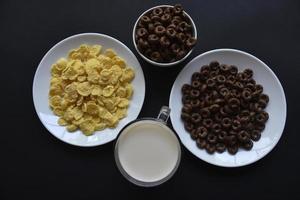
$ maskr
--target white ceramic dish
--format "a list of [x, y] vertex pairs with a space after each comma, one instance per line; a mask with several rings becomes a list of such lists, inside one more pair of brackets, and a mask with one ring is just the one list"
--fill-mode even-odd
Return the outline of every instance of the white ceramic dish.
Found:
[[[170, 5], [160, 5], [151, 8], [147, 10], [140, 15], [135, 23], [132, 34], [133, 42], [136, 50], [141, 57], [146, 61], [151, 64], [161, 67], [168, 67], [179, 64], [180, 63], [186, 59], [192, 52], [194, 48], [193, 48], [182, 58], [181, 59], [174, 62], [168, 63], [162, 63], [153, 61], [142, 54], [137, 47], [137, 45], [135, 39], [135, 34], [137, 25], [141, 17], [147, 13], [151, 10], [152, 10], [159, 7], [174, 7]], [[192, 18], [185, 12], [184, 12], [189, 19], [191, 21], [194, 32], [194, 36], [197, 40], [197, 29], [195, 24]]]
[[[287, 108], [285, 95], [280, 82], [272, 70], [264, 63], [257, 58], [247, 53], [238, 50], [230, 49], [217, 49], [201, 54], [188, 63], [184, 69], [180, 72], [173, 85], [170, 97], [169, 105], [172, 111], [170, 116], [173, 127], [179, 136], [181, 141], [187, 149], [199, 158], [211, 164], [226, 167], [237, 167], [247, 165], [259, 160], [270, 152], [277, 144], [282, 134], [285, 125]], [[268, 94], [270, 98], [270, 101], [266, 109], [269, 114], [269, 119], [266, 124], [266, 128], [262, 133], [261, 139], [257, 142], [254, 142], [253, 150], [247, 151], [239, 149], [238, 153], [235, 155], [230, 155], [227, 151], [221, 154], [219, 153], [209, 154], [204, 150], [199, 149], [188, 133], [184, 128], [183, 124], [180, 118], [182, 105], [181, 100], [182, 96], [181, 92], [181, 88], [184, 83], [190, 83], [191, 76], [194, 72], [199, 71], [200, 67], [214, 60], [220, 61], [220, 63], [236, 65], [241, 70], [247, 68], [251, 68], [254, 72], [254, 79], [264, 87], [264, 93]]]
[[[142, 69], [138, 61], [129, 48], [119, 41], [109, 36], [96, 33], [83, 33], [66, 38], [57, 44], [48, 51], [41, 61], [36, 71], [34, 78], [32, 91], [33, 93], [33, 100], [35, 108], [39, 118], [43, 124], [48, 130], [49, 132], [59, 139], [67, 143], [78, 146], [89, 147], [104, 144], [113, 140], [116, 138], [120, 130], [129, 122], [136, 119], [142, 107], [145, 94], [145, 82]], [[135, 72], [135, 77], [132, 83], [134, 89], [134, 93], [126, 117], [120, 121], [116, 128], [112, 129], [106, 129], [102, 131], [97, 131], [93, 136], [86, 136], [79, 130], [73, 133], [69, 133], [64, 127], [57, 124], [58, 117], [53, 114], [49, 107], [48, 100], [48, 95], [50, 83], [50, 66], [62, 57], [66, 57], [68, 53], [71, 49], [77, 48], [82, 44], [98, 44], [102, 45], [103, 49], [111, 48], [115, 50], [119, 56], [125, 59], [128, 65], [134, 68]]]

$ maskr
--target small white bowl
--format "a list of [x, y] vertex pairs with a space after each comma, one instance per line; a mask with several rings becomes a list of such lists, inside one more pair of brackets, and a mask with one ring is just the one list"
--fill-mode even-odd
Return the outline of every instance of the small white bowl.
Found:
[[[142, 54], [137, 47], [137, 45], [135, 39], [136, 28], [139, 21], [141, 17], [150, 11], [156, 8], [163, 7], [174, 7], [170, 5], [160, 5], [151, 8], [147, 10], [140, 15], [135, 23], [133, 30], [132, 36], [133, 40], [134, 46], [139, 55], [146, 61], [151, 64], [161, 67], [167, 67], [175, 65], [180, 63], [186, 59], [192, 52], [194, 48], [194, 47], [182, 58], [181, 59], [174, 62], [168, 63], [162, 63], [153, 61]], [[194, 36], [197, 40], [197, 31], [196, 26], [193, 20], [190, 16], [189, 14], [184, 11], [184, 13], [189, 19], [192, 24], [193, 29], [194, 33]]]
[[[177, 133], [184, 146], [192, 153], [199, 158], [211, 164], [226, 167], [238, 167], [247, 165], [255, 162], [267, 155], [277, 144], [283, 132], [286, 120], [287, 105], [286, 102], [285, 94], [280, 82], [272, 70], [263, 62], [254, 56], [242, 51], [231, 49], [218, 49], [216, 50], [208, 51], [196, 57], [186, 65], [184, 69], [178, 75], [173, 85], [170, 96], [169, 105], [172, 111], [170, 115], [171, 121], [174, 129]], [[265, 93], [269, 96], [270, 100], [265, 110], [269, 113], [269, 119], [259, 141], [253, 143], [253, 148], [249, 151], [241, 149], [234, 155], [230, 155], [227, 151], [223, 153], [219, 153], [209, 154], [204, 150], [198, 148], [195, 141], [191, 139], [190, 135], [184, 128], [183, 123], [180, 117], [182, 105], [181, 98], [182, 100], [181, 88], [183, 84], [190, 83], [191, 77], [194, 72], [199, 71], [200, 67], [209, 63], [215, 60], [223, 64], [234, 65], [238, 67], [239, 71], [248, 68], [252, 69], [254, 73], [254, 78], [257, 83], [262, 85]]]
[[[115, 139], [122, 128], [130, 122], [136, 119], [143, 105], [145, 94], [145, 82], [142, 69], [137, 59], [127, 46], [116, 39], [103, 34], [93, 33], [81, 33], [83, 34], [74, 35], [65, 39], [58, 43], [47, 52], [41, 61], [37, 69], [35, 74], [32, 88], [33, 96], [33, 101], [36, 112], [41, 122], [51, 134], [62, 141], [76, 146], [89, 147], [101, 145], [109, 142]], [[52, 64], [62, 57], [67, 57], [68, 53], [71, 49], [77, 48], [82, 44], [87, 44], [92, 45], [97, 44], [101, 45], [104, 50], [108, 48], [114, 49], [118, 55], [126, 60], [127, 64], [135, 70], [135, 77], [132, 82], [134, 90], [133, 96], [130, 102], [130, 105], [127, 112], [127, 117], [123, 118], [114, 129], [107, 129], [100, 131], [96, 131], [92, 136], [85, 136], [79, 129], [73, 133], [68, 132], [65, 127], [57, 124], [58, 116], [54, 115], [52, 111], [49, 107], [48, 96], [51, 75], [50, 70]]]

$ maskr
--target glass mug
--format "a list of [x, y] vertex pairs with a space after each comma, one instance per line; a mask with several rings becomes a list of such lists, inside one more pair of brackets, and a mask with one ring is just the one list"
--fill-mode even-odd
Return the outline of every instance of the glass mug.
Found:
[[125, 126], [120, 132], [116, 141], [115, 146], [114, 153], [116, 164], [122, 175], [131, 182], [139, 186], [149, 187], [156, 186], [165, 182], [173, 176], [179, 165], [181, 158], [181, 149], [179, 141], [174, 132], [166, 125], [171, 109], [163, 105], [157, 118], [144, 118], [135, 120]]

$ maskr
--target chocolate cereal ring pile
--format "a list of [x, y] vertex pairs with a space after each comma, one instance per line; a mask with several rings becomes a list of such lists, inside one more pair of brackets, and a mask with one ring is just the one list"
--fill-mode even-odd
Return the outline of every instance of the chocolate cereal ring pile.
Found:
[[230, 154], [237, 154], [239, 147], [247, 150], [251, 150], [253, 146], [253, 141], [258, 141], [269, 117], [268, 113], [264, 111], [269, 101], [269, 96], [263, 93], [263, 85], [257, 84], [253, 77], [253, 72], [250, 68], [238, 73], [238, 67], [233, 65], [219, 64], [216, 60], [207, 65], [202, 66], [199, 72], [196, 72], [192, 75], [190, 84], [184, 84], [182, 87], [182, 101], [183, 105], [181, 115], [181, 119], [183, 120], [185, 129], [189, 132], [192, 138], [196, 141], [197, 145], [200, 149], [204, 149], [211, 154], [216, 151], [221, 153], [227, 150]]
[[158, 7], [151, 10], [147, 13], [141, 17], [137, 25], [135, 35], [135, 40], [139, 51], [148, 58], [156, 62], [167, 63], [174, 62], [182, 58], [193, 48], [196, 43], [196, 39], [194, 36], [194, 28], [189, 18], [185, 14], [181, 5], [178, 4], [173, 7]]

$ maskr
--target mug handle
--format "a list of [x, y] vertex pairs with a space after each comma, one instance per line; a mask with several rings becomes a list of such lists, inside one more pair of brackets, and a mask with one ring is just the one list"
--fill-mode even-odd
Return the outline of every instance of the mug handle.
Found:
[[167, 123], [171, 110], [170, 108], [166, 106], [162, 106], [162, 107], [158, 115], [157, 120], [158, 120], [165, 124]]

